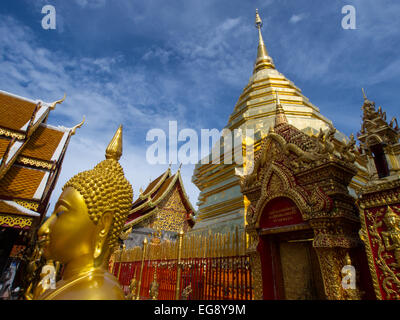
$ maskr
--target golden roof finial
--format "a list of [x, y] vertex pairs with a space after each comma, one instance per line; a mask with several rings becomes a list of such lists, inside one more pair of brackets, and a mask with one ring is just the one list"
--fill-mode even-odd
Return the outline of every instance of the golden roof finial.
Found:
[[50, 110], [54, 110], [57, 104], [61, 104], [66, 98], [66, 93], [64, 93], [64, 97], [63, 98], [52, 103], [49, 108]]
[[364, 100], [368, 100], [367, 99], [364, 88], [362, 88], [362, 91]]
[[257, 57], [254, 69], [254, 73], [255, 72], [261, 69], [270, 68], [275, 68], [272, 59], [269, 55], [265, 45], [263, 39], [261, 31], [261, 28], [263, 24], [262, 20], [259, 14], [258, 9], [256, 9], [255, 25], [258, 30], [259, 36], [259, 41], [258, 48]]
[[117, 161], [119, 160], [122, 155], [122, 125], [120, 125], [111, 141], [108, 146], [106, 150], [106, 159], [113, 159]]
[[85, 122], [85, 114], [83, 117], [83, 120], [78, 124], [71, 129], [71, 136], [75, 135], [76, 131], [76, 129], [81, 128], [82, 126]]

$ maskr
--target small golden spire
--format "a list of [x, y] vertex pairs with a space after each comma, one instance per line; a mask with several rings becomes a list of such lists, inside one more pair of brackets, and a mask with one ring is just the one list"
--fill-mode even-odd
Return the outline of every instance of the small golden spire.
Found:
[[276, 109], [275, 122], [275, 126], [279, 125], [280, 124], [287, 123], [287, 119], [285, 113], [285, 112], [281, 104], [278, 93], [279, 92], [275, 91], [276, 99]]
[[106, 150], [106, 159], [113, 159], [117, 161], [119, 160], [122, 155], [122, 125], [120, 125], [111, 141], [108, 146]]
[[261, 31], [261, 28], [263, 24], [262, 20], [258, 12], [258, 9], [256, 9], [255, 25], [258, 30], [259, 36], [259, 42], [258, 46], [257, 57], [254, 69], [254, 73], [255, 72], [261, 69], [270, 68], [275, 68], [272, 59], [269, 55], [265, 45], [263, 39]]

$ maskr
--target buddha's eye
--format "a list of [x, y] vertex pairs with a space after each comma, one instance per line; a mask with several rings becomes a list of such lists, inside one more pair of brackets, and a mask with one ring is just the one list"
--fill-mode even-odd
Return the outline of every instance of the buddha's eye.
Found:
[[56, 214], [57, 218], [66, 211], [58, 211]]

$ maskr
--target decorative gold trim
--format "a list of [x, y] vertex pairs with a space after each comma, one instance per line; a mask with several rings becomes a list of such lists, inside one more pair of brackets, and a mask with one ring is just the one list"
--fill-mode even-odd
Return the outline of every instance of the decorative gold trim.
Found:
[[33, 166], [50, 170], [53, 168], [53, 163], [43, 160], [39, 160], [31, 158], [24, 156], [20, 156], [17, 158], [17, 162], [27, 165]]
[[14, 137], [19, 140], [24, 140], [26, 137], [26, 135], [21, 133], [18, 133], [14, 131], [8, 129], [2, 128], [0, 128], [0, 135], [4, 135], [9, 137], [14, 138]]
[[367, 231], [367, 228], [365, 218], [365, 212], [364, 208], [359, 208], [361, 225], [361, 228], [359, 232], [360, 237], [363, 242], [364, 242], [366, 255], [367, 257], [369, 268], [372, 279], [375, 294], [378, 300], [382, 300], [382, 297], [379, 283], [376, 272], [374, 258], [372, 253], [372, 249], [370, 243]]
[[15, 200], [13, 201], [20, 205], [30, 210], [33, 210], [37, 212], [39, 205], [39, 203], [33, 201], [23, 200]]
[[32, 224], [33, 218], [31, 217], [18, 216], [6, 215], [0, 214], [0, 225], [6, 225], [10, 227], [18, 227], [23, 228], [30, 227]]

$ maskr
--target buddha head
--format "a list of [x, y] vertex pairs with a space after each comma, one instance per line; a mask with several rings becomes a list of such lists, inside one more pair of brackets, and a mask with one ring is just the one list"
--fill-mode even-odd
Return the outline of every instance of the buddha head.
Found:
[[43, 223], [38, 232], [38, 236], [43, 246], [44, 256], [48, 259], [52, 259], [63, 264], [82, 258], [86, 261], [93, 259], [93, 266], [97, 267], [108, 263], [109, 255], [118, 243], [118, 239], [128, 214], [132, 201], [133, 194], [131, 185], [125, 178], [123, 170], [118, 161], [122, 153], [122, 127], [120, 126], [106, 150], [106, 160], [102, 161], [91, 170], [81, 172], [70, 179], [64, 186], [51, 216]]

